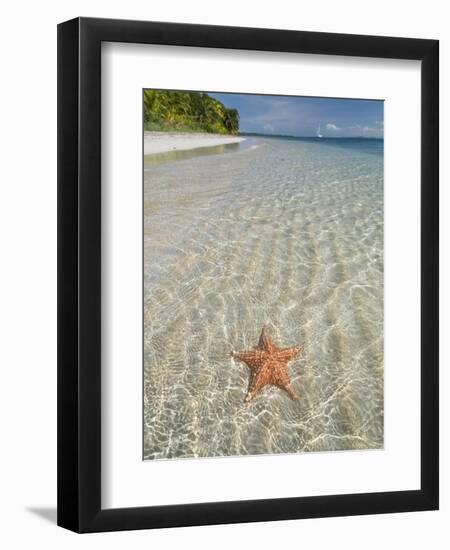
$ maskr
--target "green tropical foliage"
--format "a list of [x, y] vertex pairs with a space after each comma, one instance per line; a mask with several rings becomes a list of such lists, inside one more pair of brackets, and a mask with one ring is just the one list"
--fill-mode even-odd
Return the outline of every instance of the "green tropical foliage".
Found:
[[224, 134], [237, 134], [239, 129], [239, 112], [235, 109], [228, 109], [219, 101], [214, 99], [205, 93], [152, 90], [144, 90], [144, 129], [150, 131], [181, 131], [204, 132]]

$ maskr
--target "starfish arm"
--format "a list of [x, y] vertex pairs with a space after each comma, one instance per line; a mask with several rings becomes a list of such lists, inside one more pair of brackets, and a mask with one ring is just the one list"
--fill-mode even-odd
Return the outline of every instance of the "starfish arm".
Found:
[[257, 350], [250, 350], [248, 351], [232, 352], [232, 357], [246, 363], [249, 368], [253, 370], [259, 368], [263, 361], [261, 351]]
[[247, 393], [245, 397], [244, 402], [248, 402], [252, 400], [255, 396], [267, 383], [266, 378], [263, 376], [261, 371], [258, 373], [252, 373], [250, 379], [248, 388]]
[[291, 399], [296, 400], [299, 398], [293, 389], [288, 375], [284, 370], [277, 369], [272, 375], [270, 382], [272, 384], [287, 392]]
[[303, 346], [296, 346], [298, 347], [294, 347], [282, 349], [278, 351], [276, 355], [277, 357], [280, 361], [289, 361], [294, 358], [300, 353], [301, 353], [305, 350]]
[[268, 352], [271, 353], [276, 350], [276, 347], [273, 343], [270, 337], [265, 333], [265, 329], [263, 326], [261, 333], [258, 346], [259, 348]]
[[290, 384], [289, 385], [283, 388], [288, 394], [291, 399], [294, 400], [298, 400], [299, 398], [297, 394], [295, 392]]

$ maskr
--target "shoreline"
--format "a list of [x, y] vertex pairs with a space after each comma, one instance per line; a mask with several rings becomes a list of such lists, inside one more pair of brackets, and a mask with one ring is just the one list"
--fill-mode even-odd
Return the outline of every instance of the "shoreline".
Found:
[[176, 150], [187, 150], [220, 145], [224, 145], [242, 142], [246, 139], [245, 137], [219, 134], [198, 133], [154, 132], [144, 131], [143, 152], [144, 156], [155, 154], [166, 153]]

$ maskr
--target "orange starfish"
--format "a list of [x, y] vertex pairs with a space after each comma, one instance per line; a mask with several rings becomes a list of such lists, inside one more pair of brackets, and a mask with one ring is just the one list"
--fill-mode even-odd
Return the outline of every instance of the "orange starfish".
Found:
[[250, 369], [250, 378], [247, 393], [244, 401], [249, 402], [265, 385], [274, 385], [286, 391], [292, 399], [298, 399], [298, 397], [292, 388], [287, 371], [289, 361], [296, 357], [301, 352], [303, 352], [304, 347], [300, 346], [281, 349], [276, 346], [268, 335], [265, 334], [265, 330], [263, 327], [260, 337], [258, 346], [253, 350], [237, 352], [232, 352], [232, 357], [245, 362]]

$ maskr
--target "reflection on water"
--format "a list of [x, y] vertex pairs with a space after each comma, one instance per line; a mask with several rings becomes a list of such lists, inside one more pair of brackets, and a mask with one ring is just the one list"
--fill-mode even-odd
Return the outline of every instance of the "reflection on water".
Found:
[[168, 152], [152, 154], [144, 156], [144, 169], [151, 166], [163, 163], [194, 158], [201, 156], [223, 154], [223, 153], [236, 151], [246, 146], [240, 144], [245, 142], [240, 142], [234, 143], [202, 147], [195, 149], [186, 150], [173, 148], [173, 150]]
[[[192, 155], [193, 151], [176, 151], [187, 156], [176, 162], [157, 162], [144, 171], [144, 459], [196, 457], [378, 448], [383, 447], [383, 162], [381, 142], [355, 141], [342, 146], [329, 141], [265, 139], [262, 147], [257, 147], [259, 140], [250, 140], [244, 148], [235, 143], [232, 154]], [[278, 346], [304, 345], [304, 353], [289, 363], [289, 375], [300, 400], [292, 401], [284, 391], [266, 386], [251, 403], [244, 403], [249, 374], [246, 365], [232, 359], [230, 352], [254, 347], [264, 324]]]

